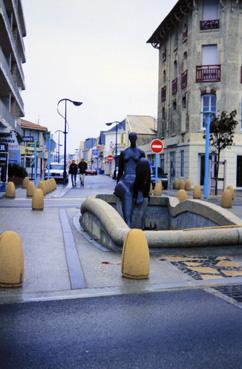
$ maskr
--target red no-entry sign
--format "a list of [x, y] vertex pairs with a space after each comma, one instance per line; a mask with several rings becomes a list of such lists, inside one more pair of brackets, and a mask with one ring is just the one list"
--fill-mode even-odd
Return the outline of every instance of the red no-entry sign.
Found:
[[162, 153], [164, 150], [164, 141], [163, 141], [159, 139], [153, 139], [151, 142], [150, 146], [152, 151], [153, 152], [157, 154]]

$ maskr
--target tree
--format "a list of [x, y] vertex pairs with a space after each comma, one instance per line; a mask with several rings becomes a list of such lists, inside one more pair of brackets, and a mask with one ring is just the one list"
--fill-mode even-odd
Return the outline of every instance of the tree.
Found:
[[[235, 119], [238, 111], [234, 110], [230, 114], [224, 111], [219, 115], [211, 121], [210, 130], [210, 143], [211, 151], [215, 156], [214, 178], [215, 180], [215, 195], [217, 195], [218, 185], [219, 166], [220, 164], [221, 151], [228, 147], [231, 147], [233, 144], [234, 135], [236, 126], [239, 123]], [[203, 136], [206, 138], [206, 135]]]

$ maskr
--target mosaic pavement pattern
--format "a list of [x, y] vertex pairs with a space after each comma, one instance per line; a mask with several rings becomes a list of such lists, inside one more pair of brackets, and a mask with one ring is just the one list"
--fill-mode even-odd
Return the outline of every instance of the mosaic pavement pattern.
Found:
[[167, 261], [169, 262], [183, 272], [187, 274], [196, 280], [201, 280], [218, 279], [228, 277], [242, 277], [242, 263], [235, 261], [228, 257], [218, 256], [220, 257], [210, 256], [189, 257], [187, 256], [169, 256], [160, 259], [160, 261]]

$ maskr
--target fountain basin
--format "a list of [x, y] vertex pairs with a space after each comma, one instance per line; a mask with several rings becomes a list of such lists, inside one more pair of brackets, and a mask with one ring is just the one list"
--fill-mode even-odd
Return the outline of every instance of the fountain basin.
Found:
[[[218, 206], [201, 200], [187, 200], [180, 203], [175, 197], [163, 196], [161, 197], [151, 197], [145, 213], [144, 221], [145, 229], [144, 231], [150, 248], [161, 249], [205, 247], [224, 246], [238, 246], [242, 245], [242, 220], [229, 211]], [[95, 197], [90, 197], [85, 200], [81, 207], [81, 211], [80, 224], [89, 234], [95, 240], [106, 247], [116, 251], [121, 251], [124, 240], [129, 230], [129, 228], [117, 210], [120, 210], [119, 201], [115, 195], [100, 194]]]

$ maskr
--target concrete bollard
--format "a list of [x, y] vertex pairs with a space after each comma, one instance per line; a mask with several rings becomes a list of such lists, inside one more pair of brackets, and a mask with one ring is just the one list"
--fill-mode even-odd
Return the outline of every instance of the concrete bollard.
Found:
[[200, 199], [202, 198], [202, 194], [201, 189], [199, 185], [195, 185], [193, 191], [193, 199]]
[[44, 195], [42, 189], [35, 189], [32, 199], [32, 210], [43, 210], [44, 208]]
[[232, 195], [232, 201], [234, 198], [234, 189], [232, 185], [229, 185], [225, 188], [231, 191]]
[[162, 183], [163, 182], [159, 181], [155, 184], [154, 192], [154, 196], [156, 196], [160, 197], [162, 193]]
[[5, 194], [6, 198], [15, 198], [16, 195], [15, 186], [14, 182], [11, 182], [11, 181], [7, 183], [6, 192]]
[[173, 183], [173, 188], [176, 190], [180, 189], [179, 188], [179, 184], [180, 182], [178, 178], [175, 178], [174, 182]]
[[180, 179], [179, 184], [179, 189], [181, 190], [185, 190], [185, 180], [184, 179]]
[[232, 208], [232, 193], [230, 189], [225, 189], [225, 190], [222, 195], [221, 200], [221, 207], [226, 208]]
[[27, 185], [26, 196], [28, 197], [32, 197], [35, 189], [34, 183], [32, 181], [28, 181]]
[[185, 189], [186, 191], [190, 191], [191, 189], [191, 180], [190, 179], [186, 179], [185, 184]]
[[22, 187], [26, 189], [27, 187], [27, 185], [29, 181], [29, 177], [25, 177], [23, 180], [22, 185]]
[[121, 268], [122, 276], [127, 278], [134, 279], [147, 279], [149, 275], [150, 265], [150, 260], [148, 244], [146, 239], [145, 234], [142, 230], [138, 229], [131, 229], [128, 233], [125, 239], [122, 252], [122, 261]]
[[184, 189], [180, 189], [177, 194], [177, 199], [178, 197], [179, 202], [182, 202], [188, 199], [186, 198], [188, 197], [186, 191]]
[[20, 237], [16, 232], [10, 231], [6, 231], [0, 234], [0, 287], [20, 287], [23, 281], [24, 265], [24, 256], [22, 244]]
[[54, 186], [54, 190], [56, 190], [57, 186], [56, 180], [53, 178], [52, 181], [53, 179]]
[[44, 195], [46, 194], [46, 186], [44, 180], [40, 180], [42, 181], [39, 181], [38, 186], [38, 188], [42, 190]]
[[47, 178], [46, 183], [47, 193], [51, 192], [51, 186], [49, 178], [48, 180]]

